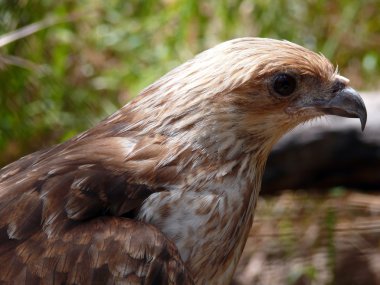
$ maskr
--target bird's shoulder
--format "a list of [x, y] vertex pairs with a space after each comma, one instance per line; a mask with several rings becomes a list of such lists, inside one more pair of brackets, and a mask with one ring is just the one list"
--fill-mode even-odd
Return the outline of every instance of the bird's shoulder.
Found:
[[157, 191], [164, 191], [169, 180], [173, 181], [178, 173], [175, 159], [161, 137], [156, 137], [91, 137], [83, 139], [72, 140], [57, 146], [31, 154], [0, 170], [0, 261], [9, 265], [0, 268], [0, 281], [21, 280], [16, 284], [25, 284], [27, 278], [29, 284], [39, 284], [57, 279], [59, 284], [114, 284], [193, 284], [174, 244], [155, 227], [135, 220], [135, 215], [146, 198]]
[[58, 231], [58, 227], [62, 227], [67, 223], [84, 220], [99, 216], [109, 215], [114, 216], [129, 215], [139, 208], [144, 200], [153, 193], [164, 190], [168, 180], [174, 181], [177, 174], [175, 162], [162, 163], [169, 151], [160, 138], [147, 138], [105, 137], [92, 139], [73, 140], [46, 150], [37, 152], [21, 159], [4, 168], [0, 172], [0, 231], [5, 231], [10, 238], [22, 239], [37, 229], [42, 227], [47, 231]]

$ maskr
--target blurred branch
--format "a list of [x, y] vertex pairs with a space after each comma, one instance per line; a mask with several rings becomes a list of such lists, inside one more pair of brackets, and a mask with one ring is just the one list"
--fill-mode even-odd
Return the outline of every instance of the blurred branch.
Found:
[[74, 13], [64, 17], [60, 17], [50, 16], [40, 21], [30, 24], [26, 26], [0, 36], [0, 48], [8, 44], [13, 42], [31, 35], [37, 32], [52, 26], [59, 24], [73, 21], [79, 18], [82, 15], [78, 13]]
[[38, 73], [45, 72], [48, 70], [48, 67], [36, 64], [33, 62], [20, 57], [9, 55], [1, 55], [0, 53], [0, 69], [4, 69], [6, 65], [12, 65], [31, 70]]
[[0, 47], [2, 47], [8, 44], [20, 39], [28, 36], [39, 31], [54, 25], [62, 21], [59, 20], [55, 17], [49, 17], [43, 20], [26, 26], [19, 29], [0, 36]]

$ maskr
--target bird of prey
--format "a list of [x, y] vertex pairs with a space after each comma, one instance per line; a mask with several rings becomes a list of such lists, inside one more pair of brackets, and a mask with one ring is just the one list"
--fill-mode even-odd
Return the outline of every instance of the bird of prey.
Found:
[[290, 42], [260, 38], [241, 38], [222, 43], [200, 54], [170, 72], [141, 92], [138, 97], [91, 129], [61, 144], [30, 154], [3, 168], [0, 173], [0, 284], [230, 284], [250, 230], [266, 160], [273, 145], [285, 133], [301, 123], [327, 114], [359, 118], [364, 129], [366, 121], [366, 108], [358, 93], [348, 85], [349, 81], [338, 73], [331, 63], [323, 56]]

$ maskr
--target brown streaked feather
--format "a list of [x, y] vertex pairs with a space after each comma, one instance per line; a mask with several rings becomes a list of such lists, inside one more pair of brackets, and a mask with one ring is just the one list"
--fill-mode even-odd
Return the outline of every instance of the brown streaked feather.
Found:
[[[154, 192], [166, 190], [158, 184], [152, 184], [157, 178], [152, 168], [159, 163], [158, 157], [166, 151], [165, 147], [151, 139], [140, 143], [131, 143], [126, 140], [112, 138], [87, 139], [83, 141], [73, 141], [25, 157], [0, 171], [0, 254], [0, 264], [8, 264], [0, 267], [0, 284], [191, 284], [190, 279], [174, 245], [155, 228], [133, 220], [118, 218], [107, 218], [103, 216], [134, 216], [134, 211], [140, 207], [145, 199]], [[141, 148], [148, 150], [143, 155]]]
[[7, 284], [155, 284], [193, 284], [181, 260], [175, 245], [153, 226], [144, 223], [123, 218], [111, 217], [104, 217], [85, 222], [74, 224], [61, 235], [50, 238], [43, 232], [37, 232], [27, 239], [19, 243], [14, 249], [3, 252], [0, 256], [0, 284]]

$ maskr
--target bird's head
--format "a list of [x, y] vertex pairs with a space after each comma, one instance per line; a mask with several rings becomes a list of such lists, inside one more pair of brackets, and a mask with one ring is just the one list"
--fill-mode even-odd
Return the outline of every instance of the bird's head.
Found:
[[359, 118], [363, 130], [366, 122], [366, 108], [359, 94], [348, 85], [349, 80], [339, 75], [334, 67], [324, 56], [292, 43], [278, 40], [258, 38], [242, 38], [223, 43], [200, 54], [191, 60], [170, 72], [145, 90], [135, 107], [148, 113], [152, 121], [151, 126], [157, 131], [172, 137], [177, 136], [185, 142], [193, 142], [202, 147], [207, 147], [215, 152], [236, 149], [238, 144], [248, 150], [266, 142], [268, 149], [287, 131], [308, 120], [325, 115], [334, 115]]

